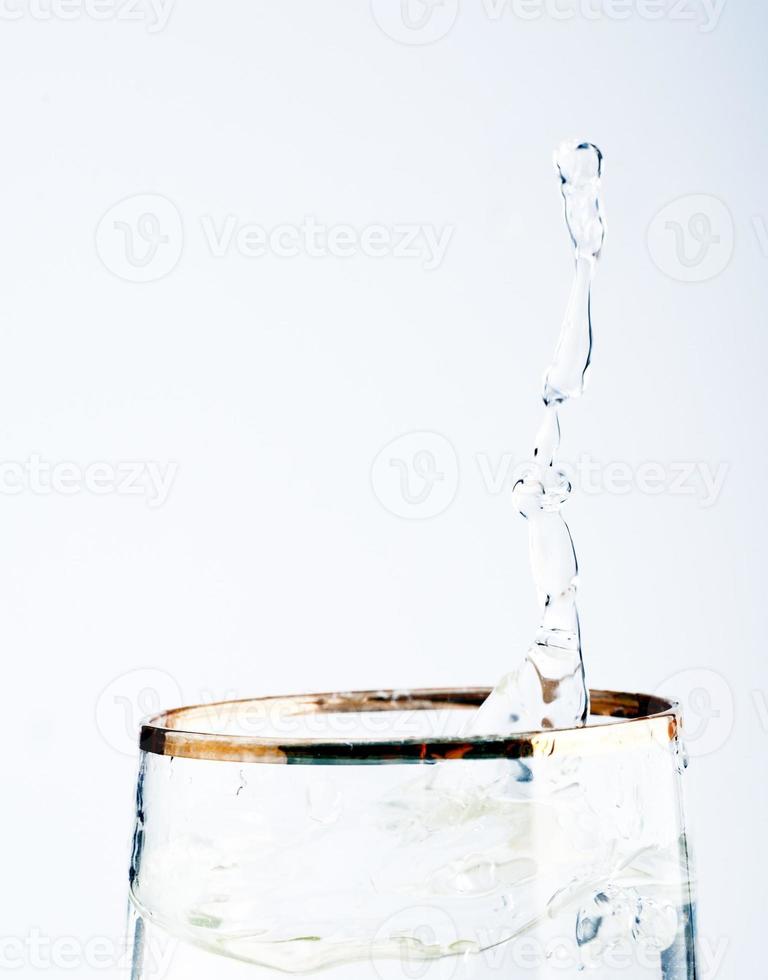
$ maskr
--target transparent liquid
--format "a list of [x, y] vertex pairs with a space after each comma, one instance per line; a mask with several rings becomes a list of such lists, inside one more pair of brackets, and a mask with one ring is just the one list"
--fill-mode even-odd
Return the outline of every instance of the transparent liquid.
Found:
[[[429, 765], [246, 765], [146, 755], [139, 784], [141, 821], [133, 863], [131, 897], [138, 924], [136, 980], [162, 973], [166, 980], [323, 972], [329, 978], [574, 976], [586, 966], [594, 977], [693, 979], [691, 888], [678, 794], [676, 746], [653, 737], [622, 736], [621, 748], [607, 754], [553, 755], [526, 759], [459, 760]], [[459, 731], [466, 711], [430, 712], [428, 737]], [[401, 721], [412, 738], [412, 717]]]
[[592, 350], [590, 292], [595, 265], [603, 244], [604, 229], [598, 196], [602, 169], [602, 154], [592, 143], [564, 143], [554, 155], [565, 205], [566, 223], [574, 249], [575, 265], [573, 285], [553, 360], [545, 375], [543, 389], [544, 415], [535, 443], [532, 466], [512, 491], [515, 505], [528, 522], [531, 569], [543, 615], [533, 643], [521, 665], [504, 677], [470, 723], [468, 731], [475, 734], [566, 728], [584, 724], [589, 711], [588, 690], [584, 672], [579, 619], [576, 602], [578, 567], [570, 531], [560, 511], [572, 487], [557, 463], [560, 435], [559, 408], [570, 399], [582, 395]]
[[[401, 948], [394, 956], [377, 958], [366, 953], [353, 960], [297, 974], [267, 967], [238, 958], [238, 952], [229, 953], [222, 949], [220, 954], [179, 938], [137, 916], [134, 927], [139, 931], [134, 944], [143, 952], [136, 960], [131, 980], [272, 980], [281, 975], [315, 975], [326, 980], [514, 980], [545, 980], [581, 976], [598, 980], [696, 980], [692, 955], [683, 937], [662, 955], [650, 946], [646, 951], [631, 941], [612, 948], [608, 963], [582, 966], [583, 952], [572, 936], [562, 939], [554, 929], [551, 940], [528, 939], [493, 945], [479, 952], [466, 950], [427, 959], [415, 949]], [[439, 925], [440, 910], [429, 913], [418, 926], [425, 934]], [[688, 908], [678, 910], [679, 917], [690, 923], [693, 911]]]

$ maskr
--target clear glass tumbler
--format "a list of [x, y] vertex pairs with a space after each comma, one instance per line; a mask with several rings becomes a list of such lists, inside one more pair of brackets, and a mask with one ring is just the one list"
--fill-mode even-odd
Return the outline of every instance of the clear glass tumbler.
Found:
[[498, 737], [463, 737], [463, 725], [488, 693], [487, 689], [345, 693], [227, 702], [168, 711], [143, 726], [130, 890], [133, 980], [245, 980], [322, 971], [329, 980], [560, 978], [695, 980], [694, 898], [680, 787], [684, 763], [676, 705], [652, 696], [593, 691], [591, 720], [587, 727]]

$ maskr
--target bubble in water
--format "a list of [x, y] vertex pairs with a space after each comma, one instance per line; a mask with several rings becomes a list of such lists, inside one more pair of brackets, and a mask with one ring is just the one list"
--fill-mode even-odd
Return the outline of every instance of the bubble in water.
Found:
[[596, 893], [578, 912], [576, 922], [576, 940], [580, 947], [595, 943], [594, 953], [598, 955], [606, 949], [632, 937], [641, 904], [640, 896], [633, 888], [622, 889], [611, 884]]
[[560, 439], [559, 408], [570, 398], [581, 396], [591, 359], [592, 333], [590, 310], [591, 281], [605, 234], [598, 195], [603, 161], [599, 148], [589, 142], [566, 142], [555, 153], [555, 164], [560, 178], [566, 222], [574, 249], [575, 271], [571, 292], [553, 360], [546, 372], [543, 385], [544, 416], [536, 437], [532, 466], [513, 489], [513, 504], [528, 521], [530, 557], [533, 577], [542, 612], [539, 629], [523, 663], [501, 681], [468, 725], [467, 735], [571, 727], [585, 723], [589, 710], [588, 691], [584, 674], [577, 605], [578, 566], [570, 531], [560, 512], [572, 488], [557, 462]]

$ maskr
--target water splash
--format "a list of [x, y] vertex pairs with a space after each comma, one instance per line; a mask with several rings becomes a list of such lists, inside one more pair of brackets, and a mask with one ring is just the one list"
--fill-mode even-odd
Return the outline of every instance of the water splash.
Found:
[[583, 667], [579, 619], [576, 602], [578, 566], [570, 531], [560, 511], [572, 488], [557, 462], [560, 437], [559, 409], [567, 400], [582, 395], [591, 358], [592, 334], [590, 311], [591, 283], [604, 236], [599, 197], [603, 155], [595, 145], [587, 142], [564, 142], [555, 153], [555, 164], [560, 178], [566, 222], [576, 256], [574, 280], [554, 357], [546, 372], [543, 386], [544, 417], [537, 435], [531, 468], [513, 489], [513, 502], [528, 521], [531, 568], [543, 614], [535, 639], [522, 664], [503, 678], [469, 724], [469, 735], [568, 727], [583, 724], [589, 713], [589, 697]]

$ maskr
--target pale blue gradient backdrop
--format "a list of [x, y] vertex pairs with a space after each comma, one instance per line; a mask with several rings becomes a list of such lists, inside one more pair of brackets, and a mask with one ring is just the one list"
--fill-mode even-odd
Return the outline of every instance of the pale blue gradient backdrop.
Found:
[[[160, 31], [146, 21], [41, 18], [25, 4], [8, 2], [0, 19], [2, 344], [0, 348], [0, 461], [175, 461], [179, 470], [166, 504], [152, 509], [141, 495], [3, 493], [1, 574], [6, 738], [2, 935], [117, 936], [122, 926], [135, 760], [114, 750], [125, 672], [158, 667], [186, 700], [298, 690], [492, 682], [524, 653], [536, 623], [524, 525], [504, 493], [488, 492], [477, 459], [525, 458], [539, 417], [540, 377], [553, 349], [570, 281], [571, 259], [550, 155], [560, 138], [595, 140], [604, 150], [607, 241], [594, 292], [595, 366], [586, 397], [564, 412], [564, 455], [630, 463], [688, 461], [728, 468], [723, 490], [709, 508], [680, 493], [574, 494], [567, 510], [582, 567], [582, 618], [588, 674], [594, 686], [677, 691], [665, 679], [693, 668], [693, 722], [711, 726], [705, 755], [694, 748], [688, 796], [699, 869], [702, 935], [712, 948], [726, 943], [721, 980], [751, 974], [762, 953], [765, 819], [764, 486], [765, 283], [768, 266], [765, 101], [768, 10], [753, 0], [726, 0], [715, 22], [692, 1], [693, 20], [644, 18], [632, 4], [627, 19], [541, 16], [491, 18], [481, 5], [464, 0], [448, 34], [429, 45], [399, 44], [376, 24], [399, 11], [361, 2], [179, 2]], [[444, 262], [432, 272], [408, 257], [213, 257], [200, 222], [207, 215], [220, 225], [228, 215], [269, 228], [312, 216], [323, 224], [452, 226]], [[127, 283], [105, 269], [95, 246], [97, 223], [116, 202], [143, 192], [168, 197], [182, 216], [185, 243], [176, 268], [156, 282]], [[448, 439], [458, 459], [458, 486], [451, 506], [429, 520], [402, 519], [384, 508], [370, 485], [373, 460], [392, 439], [426, 429]], [[718, 198], [733, 218], [733, 253], [723, 269], [703, 282], [682, 282], [653, 262], [645, 238], [656, 213], [670, 201], [693, 194]], [[711, 225], [712, 248], [729, 248], [727, 229]], [[666, 264], [679, 273], [673, 228], [669, 230]], [[105, 973], [82, 964], [64, 976], [90, 977]]]

